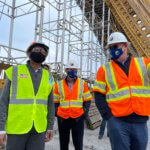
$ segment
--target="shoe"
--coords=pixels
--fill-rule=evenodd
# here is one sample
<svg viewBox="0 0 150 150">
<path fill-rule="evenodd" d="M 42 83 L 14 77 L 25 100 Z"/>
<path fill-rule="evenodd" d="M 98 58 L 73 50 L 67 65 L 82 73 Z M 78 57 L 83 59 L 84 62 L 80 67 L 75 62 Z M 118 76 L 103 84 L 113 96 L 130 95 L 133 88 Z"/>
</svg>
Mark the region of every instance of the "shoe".
<svg viewBox="0 0 150 150">
<path fill-rule="evenodd" d="M 98 138 L 98 139 L 102 139 L 103 137 L 103 135 L 99 135 Z"/>
</svg>

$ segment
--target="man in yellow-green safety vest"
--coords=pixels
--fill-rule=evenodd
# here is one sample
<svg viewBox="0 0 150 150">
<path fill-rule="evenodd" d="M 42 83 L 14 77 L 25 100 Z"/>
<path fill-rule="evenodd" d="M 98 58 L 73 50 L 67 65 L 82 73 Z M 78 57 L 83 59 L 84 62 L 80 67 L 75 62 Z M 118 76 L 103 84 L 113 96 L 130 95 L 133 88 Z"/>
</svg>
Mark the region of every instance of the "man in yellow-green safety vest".
<svg viewBox="0 0 150 150">
<path fill-rule="evenodd" d="M 2 145 L 6 142 L 5 138 L 7 134 L 7 139 L 6 150 L 44 150 L 45 141 L 51 140 L 53 133 L 54 114 L 55 110 L 54 111 L 53 92 L 53 82 L 49 80 L 50 76 L 48 71 L 42 67 L 42 64 L 45 60 L 48 54 L 49 47 L 43 43 L 39 42 L 33 42 L 27 49 L 27 54 L 30 60 L 24 65 L 19 65 L 8 68 L 5 72 L 6 76 L 6 83 L 3 90 L 0 100 L 0 145 Z"/>
</svg>

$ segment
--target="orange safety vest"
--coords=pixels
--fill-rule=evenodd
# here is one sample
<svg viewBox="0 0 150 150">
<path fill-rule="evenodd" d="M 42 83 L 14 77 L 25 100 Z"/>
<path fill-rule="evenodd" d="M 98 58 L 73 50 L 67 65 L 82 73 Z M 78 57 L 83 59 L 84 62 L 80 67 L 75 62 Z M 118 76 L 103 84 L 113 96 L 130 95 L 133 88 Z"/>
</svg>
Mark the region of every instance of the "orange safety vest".
<svg viewBox="0 0 150 150">
<path fill-rule="evenodd" d="M 71 91 L 68 86 L 65 79 L 60 81 L 54 85 L 54 102 L 56 103 L 60 103 L 60 104 L 57 111 L 57 115 L 61 117 L 66 119 L 70 117 L 72 118 L 76 118 L 81 116 L 84 112 L 83 107 L 83 103 L 84 101 L 88 101 L 92 99 L 92 96 L 90 92 L 86 83 L 86 82 L 79 78 L 78 77 L 74 84 Z"/>
<path fill-rule="evenodd" d="M 128 77 L 121 68 L 113 61 L 111 61 L 108 63 L 99 68 L 93 89 L 93 91 L 96 91 L 101 93 L 106 94 L 106 99 L 109 106 L 114 116 L 118 117 L 121 116 L 126 116 L 132 114 L 133 112 L 139 115 L 146 116 L 150 115 L 150 59 L 146 58 L 134 58 L 132 57 L 129 69 L 129 72 Z"/>
</svg>

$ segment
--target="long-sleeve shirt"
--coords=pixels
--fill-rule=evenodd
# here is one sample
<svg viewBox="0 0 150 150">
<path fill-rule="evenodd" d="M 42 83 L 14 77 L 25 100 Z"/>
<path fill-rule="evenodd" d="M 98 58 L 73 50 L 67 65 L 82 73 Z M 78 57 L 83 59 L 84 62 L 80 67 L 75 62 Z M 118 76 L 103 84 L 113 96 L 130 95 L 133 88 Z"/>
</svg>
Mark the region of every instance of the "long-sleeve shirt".
<svg viewBox="0 0 150 150">
<path fill-rule="evenodd" d="M 5 123 L 7 119 L 9 103 L 9 99 L 10 91 L 11 81 L 7 78 L 6 77 L 6 82 L 2 92 L 1 94 L 0 101 L 0 131 L 4 131 L 5 129 Z M 53 90 L 52 90 L 48 97 L 48 101 L 47 110 L 48 108 L 47 121 L 48 121 L 47 128 L 48 130 L 52 130 L 53 128 L 54 121 L 55 109 L 53 98 Z M 28 61 L 27 66 L 28 68 L 30 73 L 33 84 L 34 89 L 34 93 L 36 94 L 39 88 L 40 83 L 42 75 L 42 70 L 41 68 L 37 70 L 34 70 L 29 63 Z"/>
<path fill-rule="evenodd" d="M 109 107 L 107 101 L 106 103 L 106 98 L 105 94 L 103 94 L 98 92 L 94 92 L 94 96 L 96 104 L 96 107 L 97 105 L 99 111 L 104 119 L 108 120 L 112 115 L 112 113 Z M 148 116 L 141 116 L 135 113 L 133 113 L 127 116 L 122 117 L 118 117 L 118 118 L 127 122 L 131 122 L 135 123 L 146 122 L 148 120 Z M 126 74 L 128 76 L 129 69 L 131 60 L 131 56 L 128 56 L 127 60 L 123 63 L 125 64 L 123 64 L 119 62 L 114 60 L 118 65 Z"/>
</svg>

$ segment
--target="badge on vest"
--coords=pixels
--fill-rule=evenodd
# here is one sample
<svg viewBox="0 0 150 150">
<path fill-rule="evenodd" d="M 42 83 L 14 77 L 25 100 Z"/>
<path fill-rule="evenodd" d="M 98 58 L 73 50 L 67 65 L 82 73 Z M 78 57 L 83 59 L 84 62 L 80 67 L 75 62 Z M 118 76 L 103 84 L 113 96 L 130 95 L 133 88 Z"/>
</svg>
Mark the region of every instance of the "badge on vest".
<svg viewBox="0 0 150 150">
<path fill-rule="evenodd" d="M 52 84 L 53 82 L 53 77 L 51 75 L 49 78 L 49 83 Z"/>
<path fill-rule="evenodd" d="M 20 74 L 20 78 L 27 78 L 29 76 L 26 74 Z"/>
</svg>

